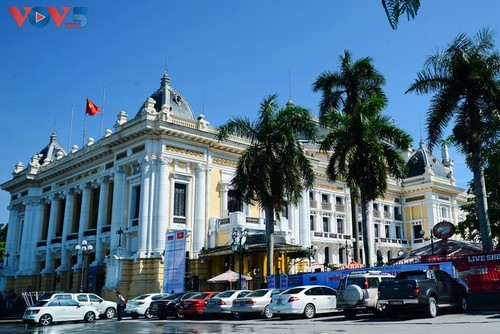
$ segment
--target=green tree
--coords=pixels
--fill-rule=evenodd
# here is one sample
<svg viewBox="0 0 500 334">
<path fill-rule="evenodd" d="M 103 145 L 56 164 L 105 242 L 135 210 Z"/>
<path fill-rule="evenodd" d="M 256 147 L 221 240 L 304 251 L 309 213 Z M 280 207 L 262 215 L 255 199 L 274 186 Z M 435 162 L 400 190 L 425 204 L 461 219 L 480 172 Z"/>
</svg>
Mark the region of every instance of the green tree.
<svg viewBox="0 0 500 334">
<path fill-rule="evenodd" d="M 345 142 L 345 147 L 341 149 L 342 141 L 335 139 L 336 134 L 354 137 L 352 134 L 365 129 L 365 128 L 355 128 L 356 123 L 361 126 L 364 121 L 375 124 L 382 123 L 389 120 L 384 118 L 377 119 L 386 103 L 386 98 L 381 87 L 386 83 L 383 75 L 375 69 L 371 58 L 366 57 L 353 61 L 352 56 L 349 51 L 344 51 L 344 55 L 340 57 L 340 70 L 335 72 L 326 71 L 321 74 L 313 85 L 313 90 L 322 93 L 322 98 L 320 104 L 320 121 L 330 132 L 321 145 L 324 150 L 334 149 L 330 162 L 331 173 L 330 178 L 335 181 L 339 177 L 346 180 L 351 190 L 352 220 L 355 240 L 359 240 L 358 236 L 357 211 L 355 203 L 361 201 L 363 210 L 362 221 L 364 237 L 365 263 L 369 264 L 372 254 L 370 241 L 371 239 L 364 234 L 369 232 L 368 227 L 372 222 L 368 221 L 367 206 L 366 202 L 377 197 L 378 192 L 366 191 L 361 195 L 359 187 L 364 180 L 360 178 L 365 176 L 360 172 L 369 166 L 362 167 L 364 158 L 369 159 L 370 147 L 366 146 L 366 152 L 362 150 L 364 145 L 363 140 L 369 140 L 370 132 L 375 130 L 367 126 L 366 138 L 359 137 Z M 388 139 L 393 135 L 390 131 L 397 131 L 395 127 L 390 129 L 389 136 L 385 138 L 386 127 L 382 129 L 378 141 Z M 399 131 L 399 135 L 405 135 L 408 139 L 399 144 L 406 149 L 411 143 L 410 137 Z M 386 178 L 389 173 L 385 173 L 384 179 L 376 182 L 380 184 L 383 193 L 386 188 Z M 350 151 L 344 151 L 351 160 L 336 160 L 341 158 L 339 154 L 345 149 Z M 397 163 L 397 170 L 403 170 L 399 155 L 397 159 L 391 162 Z M 365 115 L 358 114 L 368 107 L 376 108 Z M 334 170 L 338 162 L 341 173 L 337 175 Z M 358 247 L 355 246 L 355 259 L 358 260 Z M 356 157 L 351 155 L 357 152 L 363 154 Z M 389 147 L 383 149 L 389 149 L 391 145 L 384 142 Z M 380 150 L 382 145 L 374 148 Z M 400 176 L 399 171 L 394 174 Z M 365 104 L 370 101 L 369 105 Z"/>
<path fill-rule="evenodd" d="M 332 152 L 326 172 L 331 181 L 344 180 L 350 188 L 358 188 L 361 204 L 363 241 L 365 265 L 370 266 L 374 264 L 375 249 L 374 251 L 373 218 L 369 213 L 369 208 L 373 200 L 385 194 L 388 184 L 388 177 L 403 178 L 405 170 L 405 162 L 399 152 L 408 148 L 412 141 L 411 136 L 397 127 L 389 117 L 383 116 L 381 112 L 386 105 L 385 99 L 381 95 L 374 94 L 365 101 L 359 102 L 355 105 L 353 113 L 346 113 L 337 110 L 333 110 L 321 118 L 321 123 L 328 128 L 329 132 L 320 142 L 320 150 Z"/>
<path fill-rule="evenodd" d="M 420 0 L 381 0 L 383 6 L 390 25 L 392 29 L 397 29 L 399 21 L 399 17 L 406 13 L 408 20 L 415 18 L 417 14 L 420 7 Z"/>
<path fill-rule="evenodd" d="M 315 139 L 317 126 L 308 110 L 288 103 L 285 108 L 278 108 L 277 95 L 271 95 L 263 99 L 260 105 L 258 119 L 253 122 L 246 117 L 237 117 L 231 119 L 217 129 L 216 139 L 220 141 L 229 139 L 230 134 L 249 139 L 250 144 L 239 160 L 237 168 L 231 184 L 238 198 L 246 203 L 258 203 L 260 208 L 264 210 L 267 240 L 267 275 L 274 275 L 274 221 L 288 204 L 298 204 L 304 190 L 311 188 L 315 179 L 313 169 L 300 144 L 297 139 L 299 135 L 311 139 Z"/>
<path fill-rule="evenodd" d="M 499 83 L 500 63 L 500 56 L 494 48 L 494 32 L 488 29 L 482 29 L 473 39 L 464 34 L 457 36 L 445 50 L 439 51 L 427 58 L 424 69 L 417 73 L 417 77 L 407 91 L 422 94 L 434 93 L 427 115 L 427 129 L 429 146 L 431 150 L 439 141 L 449 123 L 454 120 L 453 131 L 453 140 L 455 144 L 466 156 L 466 162 L 473 173 L 478 219 L 480 227 L 481 239 L 484 251 L 491 251 L 493 247 L 483 167 L 485 160 L 483 149 L 484 142 L 488 142 L 498 130 L 492 128 L 490 124 L 498 124 L 500 101 L 500 87 Z"/>
<path fill-rule="evenodd" d="M 458 223 L 457 228 L 458 232 L 465 240 L 480 241 L 480 227 L 477 212 L 477 205 L 475 197 L 471 197 L 466 205 L 462 207 L 467 215 L 465 220 Z M 500 184 L 500 173 L 497 172 L 500 170 L 500 142 L 497 142 L 485 148 L 486 163 L 484 170 L 485 183 L 495 185 Z M 489 210 L 488 213 L 490 220 L 493 241 L 496 240 L 497 250 L 500 246 L 500 187 L 490 187 L 487 194 Z M 474 184 L 472 181 L 469 186 L 469 192 L 474 193 Z"/>
<path fill-rule="evenodd" d="M 6 244 L 6 239 L 7 235 L 8 225 L 4 224 L 0 224 L 0 261 L 2 261 L 2 263 L 5 261 L 4 256 Z"/>
</svg>

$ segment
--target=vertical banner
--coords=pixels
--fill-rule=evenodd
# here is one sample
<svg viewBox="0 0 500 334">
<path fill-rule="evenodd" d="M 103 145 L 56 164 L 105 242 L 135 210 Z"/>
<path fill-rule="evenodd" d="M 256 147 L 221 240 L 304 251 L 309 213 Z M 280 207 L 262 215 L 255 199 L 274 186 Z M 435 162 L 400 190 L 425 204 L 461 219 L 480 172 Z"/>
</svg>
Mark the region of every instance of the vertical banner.
<svg viewBox="0 0 500 334">
<path fill-rule="evenodd" d="M 186 242 L 187 230 L 179 230 L 171 232 L 166 232 L 164 262 L 164 270 L 163 293 L 180 292 L 184 291 L 185 283 L 184 281 L 185 277 L 186 253 Z"/>
</svg>

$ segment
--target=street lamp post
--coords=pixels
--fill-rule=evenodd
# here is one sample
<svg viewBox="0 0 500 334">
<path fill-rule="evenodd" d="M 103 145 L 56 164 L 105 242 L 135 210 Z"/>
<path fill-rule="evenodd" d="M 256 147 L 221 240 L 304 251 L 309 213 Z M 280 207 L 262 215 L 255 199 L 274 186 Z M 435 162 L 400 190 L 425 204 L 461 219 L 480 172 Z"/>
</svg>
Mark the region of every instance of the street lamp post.
<svg viewBox="0 0 500 334">
<path fill-rule="evenodd" d="M 82 245 L 78 244 L 74 247 L 77 252 L 81 251 L 82 257 L 81 273 L 80 292 L 84 292 L 83 286 L 84 284 L 84 275 L 85 263 L 85 259 L 88 254 L 93 251 L 93 246 L 86 241 L 87 240 L 82 240 L 81 244 Z"/>
<path fill-rule="evenodd" d="M 345 239 L 346 258 L 346 263 L 349 264 L 349 256 L 354 247 L 354 243 L 356 240 L 355 238 L 351 238 L 349 239 Z M 351 244 L 348 244 L 348 241 L 351 241 Z"/>
<path fill-rule="evenodd" d="M 233 242 L 231 246 L 233 252 L 239 251 L 239 288 L 241 291 L 242 287 L 242 282 L 243 262 L 243 253 L 244 251 L 248 251 L 249 247 L 249 245 L 246 241 L 246 237 L 248 236 L 248 231 L 246 230 L 233 230 L 232 235 Z M 242 241 L 245 237 L 245 241 L 242 245 Z"/>
<path fill-rule="evenodd" d="M 311 246 L 307 248 L 307 252 L 309 259 L 309 264 L 310 270 L 312 273 L 312 260 L 315 256 L 318 250 L 318 247 L 315 245 L 311 245 Z"/>
<path fill-rule="evenodd" d="M 116 233 L 119 237 L 119 240 L 118 247 L 121 247 L 121 235 L 124 233 L 121 227 L 120 226 L 119 230 L 116 231 Z"/>
</svg>

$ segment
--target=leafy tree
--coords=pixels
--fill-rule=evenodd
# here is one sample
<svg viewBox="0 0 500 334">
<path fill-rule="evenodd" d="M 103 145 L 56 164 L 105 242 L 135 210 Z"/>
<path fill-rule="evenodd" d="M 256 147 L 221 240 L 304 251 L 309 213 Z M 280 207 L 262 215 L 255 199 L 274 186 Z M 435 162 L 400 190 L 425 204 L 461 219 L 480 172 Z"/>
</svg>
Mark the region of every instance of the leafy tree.
<svg viewBox="0 0 500 334">
<path fill-rule="evenodd" d="M 467 213 L 466 220 L 458 223 L 457 228 L 458 232 L 465 240 L 478 241 L 480 240 L 480 227 L 477 212 L 477 205 L 475 197 L 471 197 L 466 205 L 461 208 Z M 484 169 L 485 183 L 488 184 L 495 185 L 500 184 L 500 175 L 498 172 L 500 169 L 500 142 L 497 141 L 485 150 L 485 154 L 487 162 Z M 488 203 L 490 208 L 488 213 L 489 215 L 493 240 L 496 240 L 497 249 L 500 249 L 500 187 L 490 187 L 488 190 Z M 474 193 L 474 184 L 472 181 L 469 186 L 469 192 Z"/>
<path fill-rule="evenodd" d="M 427 126 L 428 140 L 430 149 L 437 144 L 449 123 L 454 119 L 454 125 L 452 130 L 454 143 L 466 156 L 466 161 L 474 176 L 474 184 L 473 189 L 476 197 L 477 213 L 480 229 L 483 250 L 492 251 L 492 239 L 488 208 L 487 195 L 483 167 L 485 160 L 483 148 L 485 143 L 496 137 L 498 130 L 492 127 L 491 124 L 498 124 L 500 101 L 500 87 L 499 83 L 500 65 L 500 56 L 494 48 L 494 32 L 488 29 L 483 29 L 473 39 L 464 34 L 457 36 L 445 50 L 437 52 L 426 60 L 424 69 L 417 73 L 417 79 L 412 83 L 407 91 L 422 94 L 434 93 L 427 115 Z"/>
<path fill-rule="evenodd" d="M 4 255 L 6 244 L 6 239 L 8 227 L 8 225 L 2 224 L 0 224 L 0 260 L 3 264 L 4 259 Z"/>
<path fill-rule="evenodd" d="M 380 166 L 384 177 L 378 180 L 374 189 L 365 188 L 361 194 L 360 184 L 365 183 L 363 172 L 371 163 L 369 154 L 380 152 L 392 154 L 391 145 L 383 141 L 392 137 L 397 129 L 393 127 L 384 127 L 379 134 L 372 132 L 378 130 L 371 127 L 377 124 L 393 125 L 384 123 L 390 120 L 381 116 L 380 112 L 384 107 L 387 100 L 381 87 L 386 83 L 383 75 L 374 68 L 371 58 L 366 57 L 353 61 L 351 53 L 346 50 L 340 58 L 340 70 L 335 72 L 326 71 L 321 74 L 313 85 L 313 89 L 322 93 L 322 98 L 320 104 L 320 121 L 330 132 L 321 144 L 324 150 L 332 149 L 334 153 L 330 160 L 331 171 L 329 176 L 333 181 L 339 177 L 346 180 L 351 190 L 352 220 L 355 240 L 359 240 L 358 236 L 357 211 L 355 203 L 361 201 L 363 212 L 362 217 L 365 263 L 370 264 L 372 253 L 371 239 L 365 234 L 369 231 L 368 226 L 373 223 L 368 218 L 367 207 L 370 200 L 376 198 L 379 193 L 385 192 L 387 185 L 385 179 L 389 173 Z M 400 131 L 397 136 L 404 135 L 404 142 L 398 144 L 408 147 L 412 138 Z M 376 141 L 371 143 L 375 147 L 365 146 L 364 141 L 370 141 L 372 135 L 381 135 Z M 394 162 L 397 170 L 403 170 L 399 155 Z M 354 132 L 356 137 L 342 143 L 340 138 L 353 137 Z M 358 247 L 355 247 L 355 259 L 359 261 Z M 376 172 L 377 163 L 367 172 Z M 385 157 L 381 157 L 376 160 L 383 165 Z M 345 156 L 342 162 L 342 153 L 345 149 Z M 337 162 L 339 173 L 334 169 Z M 366 166 L 361 166 L 365 164 L 363 159 L 368 159 Z M 358 137 L 360 131 L 367 131 Z"/>
<path fill-rule="evenodd" d="M 369 207 L 374 199 L 385 194 L 388 185 L 387 180 L 389 176 L 400 178 L 404 177 L 405 167 L 405 162 L 400 153 L 403 149 L 407 149 L 412 142 L 412 138 L 402 130 L 396 127 L 391 119 L 381 114 L 382 109 L 386 106 L 385 97 L 375 94 L 364 101 L 358 102 L 354 107 L 354 113 L 347 113 L 337 110 L 333 110 L 321 118 L 321 123 L 330 130 L 320 143 L 320 150 L 332 152 L 327 168 L 326 173 L 331 180 L 345 180 L 349 187 L 359 189 L 361 204 L 363 235 L 363 241 L 366 266 L 372 266 L 374 255 L 373 217 L 369 217 Z"/>
<path fill-rule="evenodd" d="M 406 13 L 408 20 L 415 18 L 420 7 L 420 0 L 381 0 L 383 6 L 390 25 L 392 29 L 397 29 L 399 21 L 399 17 Z"/>
<path fill-rule="evenodd" d="M 231 119 L 217 129 L 216 139 L 220 141 L 229 139 L 230 134 L 246 138 L 251 142 L 239 160 L 237 168 L 231 184 L 235 191 L 238 200 L 242 200 L 246 203 L 258 203 L 265 213 L 265 217 L 267 240 L 267 274 L 271 276 L 274 272 L 273 256 L 274 252 L 274 218 L 279 219 L 279 215 L 288 203 L 297 205 L 302 195 L 303 191 L 312 187 L 314 180 L 314 173 L 310 163 L 297 139 L 299 135 L 311 139 L 315 138 L 317 125 L 308 110 L 288 103 L 285 108 L 279 109 L 277 101 L 277 95 L 270 95 L 261 101 L 258 120 L 252 122 L 246 117 L 238 117 Z"/>
</svg>

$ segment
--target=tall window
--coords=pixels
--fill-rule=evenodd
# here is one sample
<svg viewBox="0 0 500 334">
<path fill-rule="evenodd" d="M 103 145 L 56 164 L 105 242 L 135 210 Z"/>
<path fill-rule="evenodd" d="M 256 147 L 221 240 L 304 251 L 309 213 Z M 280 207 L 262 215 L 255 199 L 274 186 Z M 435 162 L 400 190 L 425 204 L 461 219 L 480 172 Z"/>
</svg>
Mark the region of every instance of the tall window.
<svg viewBox="0 0 500 334">
<path fill-rule="evenodd" d="M 385 236 L 386 238 L 390 238 L 391 237 L 390 234 L 390 226 L 388 225 L 383 226 L 385 227 Z"/>
<path fill-rule="evenodd" d="M 228 192 L 228 212 L 230 213 L 235 212 L 239 212 L 243 211 L 243 205 L 242 201 L 238 201 L 236 195 L 236 191 L 231 189 Z"/>
<path fill-rule="evenodd" d="M 174 216 L 182 217 L 186 217 L 186 202 L 187 188 L 186 184 L 182 183 L 175 183 L 174 190 Z"/>
<path fill-rule="evenodd" d="M 137 226 L 139 221 L 140 200 L 141 187 L 142 186 L 138 185 L 132 188 L 131 207 L 130 217 L 132 226 Z"/>
<path fill-rule="evenodd" d="M 374 230 L 375 238 L 379 238 L 379 224 L 374 224 Z"/>
<path fill-rule="evenodd" d="M 312 214 L 310 217 L 310 229 L 311 231 L 315 231 L 315 224 L 314 217 Z"/>
<path fill-rule="evenodd" d="M 327 217 L 323 217 L 323 232 L 330 232 L 329 225 L 329 218 Z"/>
<path fill-rule="evenodd" d="M 395 226 L 396 238 L 398 239 L 402 239 L 402 233 L 401 233 L 402 231 L 401 226 L 397 225 Z"/>
<path fill-rule="evenodd" d="M 337 233 L 341 233 L 341 234 L 345 233 L 344 228 L 344 222 L 343 218 L 337 218 Z"/>
<path fill-rule="evenodd" d="M 413 225 L 413 237 L 414 239 L 421 238 L 422 238 L 421 234 L 422 228 L 422 226 L 420 225 Z"/>
</svg>

